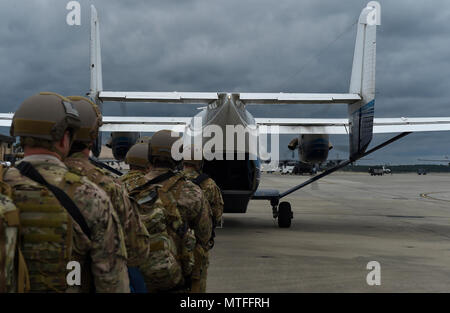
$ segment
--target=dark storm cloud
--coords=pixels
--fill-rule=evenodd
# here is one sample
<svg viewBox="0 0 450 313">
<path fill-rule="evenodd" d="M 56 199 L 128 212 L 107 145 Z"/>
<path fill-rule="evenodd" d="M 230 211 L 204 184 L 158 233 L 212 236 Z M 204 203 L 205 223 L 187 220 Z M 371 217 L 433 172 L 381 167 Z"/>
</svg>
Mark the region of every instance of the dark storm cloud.
<svg viewBox="0 0 450 313">
<path fill-rule="evenodd" d="M 179 91 L 328 92 L 346 92 L 349 84 L 356 28 L 353 24 L 367 1 L 296 0 L 196 1 L 152 1 L 144 0 L 124 1 L 114 0 L 80 1 L 82 8 L 82 26 L 70 26 L 66 24 L 66 0 L 1 0 L 0 5 L 0 80 L 1 112 L 14 111 L 24 98 L 42 90 L 52 90 L 66 95 L 87 93 L 89 86 L 89 24 L 90 4 L 95 4 L 100 14 L 102 45 L 104 86 L 106 90 Z M 415 2 L 406 1 L 382 1 L 382 25 L 379 29 L 378 36 L 376 117 L 425 116 L 450 116 L 450 96 L 448 74 L 450 70 L 450 2 L 443 0 Z M 391 162 L 414 161 L 417 157 L 448 154 L 449 133 L 435 134 L 416 134 L 378 153 L 374 158 Z M 326 106 L 252 106 L 249 110 L 257 117 L 346 117 L 346 106 Z M 154 106 L 147 104 L 128 104 L 128 115 L 186 116 L 197 112 L 195 105 L 174 105 Z M 120 114 L 120 104 L 109 104 L 105 106 L 105 114 Z M 333 136 L 333 142 L 345 146 L 347 139 L 342 136 Z M 376 136 L 375 142 L 381 141 L 385 136 Z M 283 146 L 289 138 L 282 138 Z"/>
</svg>

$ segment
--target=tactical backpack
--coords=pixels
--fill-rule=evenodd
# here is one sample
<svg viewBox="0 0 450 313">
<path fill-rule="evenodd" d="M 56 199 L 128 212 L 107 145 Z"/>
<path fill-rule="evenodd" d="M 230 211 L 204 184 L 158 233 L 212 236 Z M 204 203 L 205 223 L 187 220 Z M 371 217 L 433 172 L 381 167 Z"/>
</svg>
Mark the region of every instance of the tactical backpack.
<svg viewBox="0 0 450 313">
<path fill-rule="evenodd" d="M 59 187 L 48 183 L 30 163 L 22 161 L 18 166 L 10 171 L 20 171 L 21 175 L 25 176 L 37 184 L 22 179 L 12 186 L 12 198 L 20 213 L 20 247 L 27 262 L 32 292 L 65 292 L 68 287 L 66 279 L 68 262 L 73 260 L 73 232 L 72 219 L 77 222 L 86 236 L 90 239 L 90 231 L 80 211 L 67 194 L 72 194 L 80 183 L 81 177 L 67 171 Z M 91 279 L 83 271 L 82 281 Z M 90 282 L 83 285 L 91 287 Z M 19 173 L 12 173 L 13 176 Z"/>
<path fill-rule="evenodd" d="M 21 293 L 29 291 L 30 285 L 27 267 L 19 245 L 19 230 L 20 226 L 19 215 L 19 211 L 10 199 L 11 195 L 11 191 L 8 185 L 3 182 L 3 167 L 0 165 L 0 293 L 13 292 L 17 292 Z"/>
<path fill-rule="evenodd" d="M 138 188 L 146 183 L 145 178 L 145 173 L 143 173 L 139 171 L 134 170 L 130 170 L 128 173 L 120 177 L 120 179 L 129 194 L 130 193 L 134 190 Z"/>
<path fill-rule="evenodd" d="M 178 209 L 176 199 L 178 198 L 180 190 L 178 182 L 183 179 L 182 175 L 169 172 L 153 179 L 144 185 L 133 191 L 130 196 L 136 199 L 140 207 L 140 211 L 142 219 L 150 235 L 150 254 L 147 262 L 139 267 L 144 277 L 149 292 L 164 291 L 186 291 L 190 286 L 190 280 L 194 264 L 194 250 L 196 242 L 194 231 L 185 224 Z"/>
</svg>

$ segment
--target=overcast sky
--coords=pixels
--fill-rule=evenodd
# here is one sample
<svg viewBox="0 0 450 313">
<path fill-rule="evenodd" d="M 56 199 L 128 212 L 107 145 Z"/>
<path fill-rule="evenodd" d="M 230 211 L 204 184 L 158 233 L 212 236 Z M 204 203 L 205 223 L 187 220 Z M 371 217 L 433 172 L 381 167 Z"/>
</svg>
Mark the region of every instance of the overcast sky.
<svg viewBox="0 0 450 313">
<path fill-rule="evenodd" d="M 102 49 L 104 89 L 128 91 L 211 91 L 284 92 L 348 92 L 356 29 L 356 25 L 351 27 L 368 1 L 356 0 L 203 0 L 193 1 L 111 0 L 81 1 L 81 26 L 69 26 L 66 22 L 66 0 L 0 0 L 0 112 L 13 112 L 24 99 L 40 91 L 53 91 L 66 95 L 84 95 L 89 89 L 89 50 L 90 4 L 94 4 L 99 12 Z M 377 93 L 375 117 L 421 117 L 450 116 L 450 0 L 415 1 L 381 0 L 382 13 L 377 42 Z M 411 135 L 373 155 L 368 162 L 382 162 L 394 164 L 417 162 L 417 158 L 442 158 L 450 153 L 450 132 Z M 315 106 L 287 105 L 283 106 L 251 106 L 248 110 L 257 117 L 346 117 L 346 106 Z M 191 116 L 197 112 L 196 105 L 175 105 L 127 104 L 127 115 L 172 116 Z M 333 136 L 332 140 L 338 148 L 331 153 L 331 157 L 345 157 L 346 136 Z M 120 104 L 109 103 L 104 106 L 104 115 L 121 115 Z M 285 147 L 290 138 L 282 138 L 281 155 L 287 157 L 292 156 Z M 375 136 L 374 144 L 381 142 L 387 136 Z"/>
</svg>

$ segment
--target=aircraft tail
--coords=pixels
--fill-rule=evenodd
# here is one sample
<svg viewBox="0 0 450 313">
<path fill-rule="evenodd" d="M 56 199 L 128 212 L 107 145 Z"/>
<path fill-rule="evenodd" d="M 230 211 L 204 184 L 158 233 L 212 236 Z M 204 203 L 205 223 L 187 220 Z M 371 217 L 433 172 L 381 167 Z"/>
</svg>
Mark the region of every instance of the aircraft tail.
<svg viewBox="0 0 450 313">
<path fill-rule="evenodd" d="M 92 99 L 97 100 L 98 98 L 98 93 L 103 90 L 102 75 L 101 51 L 100 42 L 99 23 L 97 11 L 95 7 L 91 4 L 91 22 L 90 45 L 90 72 L 91 76 L 90 89 L 89 95 Z"/>
<path fill-rule="evenodd" d="M 375 1 L 371 1 L 362 11 L 358 21 L 358 24 L 351 79 L 350 86 L 350 93 L 356 93 L 361 95 L 362 100 L 352 104 L 348 108 L 350 133 L 349 132 L 350 154 L 350 160 L 357 159 L 360 155 L 364 153 L 371 141 L 373 136 L 373 127 L 375 96 L 376 47 L 376 31 L 377 25 L 380 25 L 380 4 Z"/>
<path fill-rule="evenodd" d="M 99 98 L 99 94 L 103 89 L 102 74 L 101 51 L 100 40 L 99 23 L 97 11 L 95 7 L 91 4 L 91 22 L 90 45 L 90 72 L 91 76 L 89 96 L 98 106 L 102 111 L 102 104 Z M 92 149 L 93 154 L 97 157 L 100 155 L 102 142 L 101 131 Z"/>
</svg>

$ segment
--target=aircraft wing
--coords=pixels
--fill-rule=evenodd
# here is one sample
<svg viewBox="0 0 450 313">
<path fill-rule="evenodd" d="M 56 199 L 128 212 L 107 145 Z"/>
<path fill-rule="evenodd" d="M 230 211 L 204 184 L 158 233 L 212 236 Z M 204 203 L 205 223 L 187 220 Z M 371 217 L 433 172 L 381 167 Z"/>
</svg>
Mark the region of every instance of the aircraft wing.
<svg viewBox="0 0 450 313">
<path fill-rule="evenodd" d="M 349 123 L 348 119 L 324 119 L 306 118 L 302 119 L 286 118 L 256 118 L 255 121 L 259 128 L 260 133 L 272 133 L 277 131 L 281 134 L 343 134 L 348 135 Z M 104 124 L 100 131 L 119 131 L 154 132 L 164 129 L 170 129 L 177 132 L 183 132 L 186 125 L 191 121 L 191 117 L 103 117 Z M 375 118 L 373 125 L 373 133 L 386 133 L 419 132 L 450 131 L 450 117 L 438 117 L 434 118 Z"/>
<path fill-rule="evenodd" d="M 330 119 L 304 118 L 256 118 L 255 121 L 259 128 L 260 133 L 270 133 L 276 130 L 271 126 L 277 126 L 279 134 L 348 134 L 349 124 L 348 119 L 338 119 L 334 118 Z M 111 116 L 104 116 L 101 131 L 112 132 L 154 132 L 164 129 L 170 129 L 179 132 L 183 132 L 186 125 L 191 121 L 192 117 L 133 117 Z M 440 131 L 450 131 L 450 117 L 408 118 L 403 117 L 401 118 L 374 118 L 373 133 L 427 132 Z M 4 113 L 0 115 L 0 127 L 10 127 L 13 113 Z"/>
<path fill-rule="evenodd" d="M 12 118 L 14 114 L 12 113 L 0 113 L 0 127 L 10 127 L 11 125 Z"/>
<path fill-rule="evenodd" d="M 282 118 L 255 118 L 257 124 L 258 124 L 260 133 L 269 133 L 275 131 L 271 126 L 277 126 L 280 134 L 349 134 L 349 123 L 348 119 L 304 119 Z M 450 117 L 413 118 L 403 118 L 375 118 L 373 124 L 373 133 L 390 133 L 413 132 L 450 131 Z"/>
<path fill-rule="evenodd" d="M 103 125 L 100 129 L 100 131 L 107 132 L 154 132 L 165 129 L 170 129 L 179 132 L 184 132 L 185 125 L 189 123 L 192 118 L 190 117 L 134 117 L 112 116 L 103 116 Z M 10 127 L 14 113 L 0 113 L 0 127 Z"/>
<path fill-rule="evenodd" d="M 122 117 L 104 116 L 103 119 L 103 125 L 100 129 L 101 131 L 114 132 L 156 132 L 160 130 L 167 129 L 172 130 L 176 132 L 184 132 L 185 126 L 191 121 L 192 117 Z"/>
</svg>

